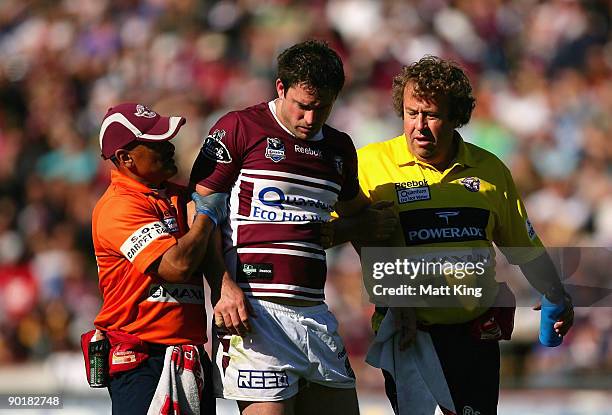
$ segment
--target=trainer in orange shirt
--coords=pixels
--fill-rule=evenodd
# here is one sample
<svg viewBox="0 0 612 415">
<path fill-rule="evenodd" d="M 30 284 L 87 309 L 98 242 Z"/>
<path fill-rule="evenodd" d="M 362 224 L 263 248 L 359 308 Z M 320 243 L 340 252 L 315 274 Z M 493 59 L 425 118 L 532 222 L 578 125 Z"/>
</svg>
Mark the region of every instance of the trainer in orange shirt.
<svg viewBox="0 0 612 415">
<path fill-rule="evenodd" d="M 193 195 L 197 213 L 190 230 L 187 226 L 186 214 L 187 188 L 166 181 L 178 172 L 173 158 L 175 146 L 168 141 L 175 136 L 186 120 L 181 117 L 163 117 L 141 104 L 125 103 L 109 109 L 101 126 L 100 143 L 103 158 L 111 160 L 117 169 L 111 172 L 111 183 L 95 207 L 92 220 L 92 234 L 99 275 L 99 285 L 104 303 L 93 324 L 110 340 L 110 379 L 108 383 L 114 414 L 144 414 L 155 404 L 194 408 L 194 402 L 181 398 L 189 393 L 178 392 L 179 398 L 164 393 L 160 379 L 164 366 L 183 364 L 190 369 L 194 363 L 192 378 L 195 387 L 197 412 L 214 413 L 209 373 L 210 360 L 201 346 L 207 341 L 203 281 L 199 269 L 207 250 L 209 238 L 217 223 L 226 219 L 226 194 L 204 197 Z M 186 356 L 177 364 L 176 353 Z"/>
</svg>

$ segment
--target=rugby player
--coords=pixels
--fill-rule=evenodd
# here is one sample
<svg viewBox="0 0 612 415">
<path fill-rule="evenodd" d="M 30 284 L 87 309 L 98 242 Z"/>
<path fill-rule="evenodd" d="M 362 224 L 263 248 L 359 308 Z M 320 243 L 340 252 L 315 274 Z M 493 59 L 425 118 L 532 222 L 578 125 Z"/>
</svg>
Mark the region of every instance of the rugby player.
<svg viewBox="0 0 612 415">
<path fill-rule="evenodd" d="M 344 82 L 343 66 L 338 54 L 321 41 L 307 41 L 288 48 L 278 56 L 277 99 L 224 115 L 212 128 L 193 167 L 191 180 L 200 194 L 207 195 L 217 192 L 230 192 L 228 223 L 224 224 L 222 246 L 227 273 L 236 280 L 248 299 L 245 305 L 240 297 L 233 304 L 215 308 L 217 338 L 214 350 L 216 365 L 214 373 L 217 396 L 237 400 L 242 414 L 358 414 L 354 375 L 342 341 L 337 331 L 338 323 L 325 304 L 326 259 L 324 245 L 350 239 L 374 241 L 387 238 L 398 222 L 385 202 L 369 208 L 367 199 L 358 189 L 356 152 L 350 136 L 325 124 Z M 327 241 L 322 243 L 322 224 L 330 221 L 333 210 L 349 221 L 337 220 L 323 232 Z M 372 226 L 354 226 L 357 214 L 364 215 Z M 249 305 L 257 318 L 248 318 Z"/>
<path fill-rule="evenodd" d="M 453 63 L 433 56 L 428 56 L 402 70 L 393 80 L 392 92 L 394 109 L 403 121 L 404 134 L 390 140 L 369 145 L 359 150 L 359 179 L 363 192 L 373 200 L 393 200 L 401 224 L 388 242 L 387 246 L 430 247 L 482 247 L 489 250 L 495 243 L 511 263 L 519 265 L 526 278 L 537 290 L 555 303 L 564 303 L 565 307 L 554 327 L 559 336 L 565 335 L 573 323 L 573 309 L 569 296 L 565 293 L 552 263 L 530 222 L 509 170 L 497 157 L 483 149 L 464 141 L 456 129 L 468 123 L 475 104 L 470 83 L 465 73 Z M 445 413 L 468 414 L 493 414 L 497 412 L 500 361 L 498 340 L 510 337 L 515 309 L 508 307 L 500 310 L 484 307 L 446 308 L 424 308 L 392 308 L 401 332 L 400 349 L 408 348 L 418 329 L 431 337 L 427 340 L 438 360 L 455 408 L 442 408 Z M 396 390 L 396 382 L 385 372 L 387 392 L 395 411 L 399 414 L 398 399 L 407 394 L 409 390 Z M 501 289 L 492 274 L 481 283 L 490 297 Z M 378 308 L 373 320 L 376 330 L 386 310 Z M 400 413 L 420 413 L 421 408 L 411 407 Z M 425 355 L 427 351 L 418 349 L 416 354 Z M 418 385 L 406 385 L 416 390 Z"/>
</svg>

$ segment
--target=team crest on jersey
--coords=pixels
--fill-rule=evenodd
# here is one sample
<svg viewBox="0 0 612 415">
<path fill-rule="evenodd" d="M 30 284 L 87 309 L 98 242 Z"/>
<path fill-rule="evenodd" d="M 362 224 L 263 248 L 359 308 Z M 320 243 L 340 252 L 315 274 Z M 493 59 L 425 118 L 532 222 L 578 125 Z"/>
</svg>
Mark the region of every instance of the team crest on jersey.
<svg viewBox="0 0 612 415">
<path fill-rule="evenodd" d="M 276 163 L 286 158 L 285 151 L 285 147 L 281 139 L 272 137 L 267 137 L 267 146 L 265 152 L 265 157 L 270 159 Z"/>
<path fill-rule="evenodd" d="M 201 153 L 207 158 L 214 161 L 221 163 L 230 163 L 232 160 L 231 156 L 226 146 L 222 141 L 226 134 L 226 130 L 215 130 L 214 132 L 207 136 L 201 149 Z"/>
<path fill-rule="evenodd" d="M 133 114 L 139 117 L 152 118 L 153 118 L 158 115 L 156 113 L 145 106 L 141 104 L 137 104 L 136 107 L 136 112 Z"/>
<path fill-rule="evenodd" d="M 460 181 L 465 187 L 468 191 L 473 192 L 478 192 L 480 188 L 480 182 L 479 178 L 473 177 L 466 177 Z"/>
<path fill-rule="evenodd" d="M 343 158 L 340 156 L 334 156 L 334 165 L 338 174 L 341 175 L 342 175 L 343 171 Z"/>
</svg>

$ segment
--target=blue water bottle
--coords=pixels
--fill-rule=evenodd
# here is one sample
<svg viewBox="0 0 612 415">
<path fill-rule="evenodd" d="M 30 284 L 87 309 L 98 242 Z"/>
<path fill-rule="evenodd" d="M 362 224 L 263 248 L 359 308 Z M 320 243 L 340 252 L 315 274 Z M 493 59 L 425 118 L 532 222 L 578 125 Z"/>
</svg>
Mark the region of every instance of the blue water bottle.
<svg viewBox="0 0 612 415">
<path fill-rule="evenodd" d="M 541 344 L 548 347 L 555 347 L 561 344 L 563 339 L 554 329 L 554 325 L 557 321 L 559 317 L 564 311 L 566 307 L 565 303 L 562 299 L 558 304 L 552 302 L 544 295 L 542 295 L 541 302 L 541 316 L 539 338 Z"/>
</svg>

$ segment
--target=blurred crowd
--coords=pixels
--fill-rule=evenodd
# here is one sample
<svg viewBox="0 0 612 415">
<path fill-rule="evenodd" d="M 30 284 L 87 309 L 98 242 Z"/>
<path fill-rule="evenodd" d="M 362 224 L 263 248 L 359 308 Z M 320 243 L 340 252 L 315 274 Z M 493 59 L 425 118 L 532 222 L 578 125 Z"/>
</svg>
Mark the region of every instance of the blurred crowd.
<svg viewBox="0 0 612 415">
<path fill-rule="evenodd" d="M 610 34 L 610 3 L 606 0 L 425 0 L 419 1 L 329 0 L 294 1 L 284 0 L 2 0 L 0 8 L 0 365 L 43 360 L 57 352 L 79 349 L 79 334 L 89 329 L 100 304 L 90 230 L 91 210 L 108 183 L 110 165 L 99 157 L 98 128 L 108 107 L 123 101 L 138 101 L 162 113 L 185 116 L 188 121 L 175 143 L 179 182 L 186 183 L 190 168 L 210 126 L 223 113 L 274 98 L 275 56 L 286 47 L 308 38 L 324 39 L 343 56 L 347 80 L 328 123 L 351 134 L 357 147 L 401 134 L 401 122 L 391 109 L 390 80 L 402 67 L 429 53 L 458 61 L 469 72 L 478 102 L 471 122 L 460 131 L 465 138 L 493 152 L 509 165 L 540 238 L 551 246 L 612 246 L 612 38 Z M 574 329 L 561 348 L 544 351 L 536 342 L 537 329 L 504 347 L 504 372 L 525 380 L 529 374 L 556 373 L 579 379 L 612 371 L 612 321 L 609 308 L 578 309 Z M 350 247 L 330 253 L 327 299 L 337 316 L 354 365 L 359 368 L 371 336 L 369 325 L 371 309 L 362 291 L 359 261 Z"/>
</svg>

